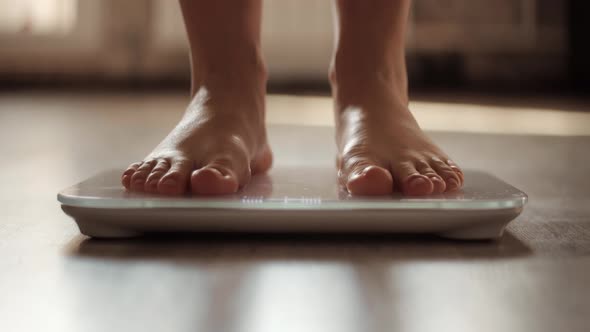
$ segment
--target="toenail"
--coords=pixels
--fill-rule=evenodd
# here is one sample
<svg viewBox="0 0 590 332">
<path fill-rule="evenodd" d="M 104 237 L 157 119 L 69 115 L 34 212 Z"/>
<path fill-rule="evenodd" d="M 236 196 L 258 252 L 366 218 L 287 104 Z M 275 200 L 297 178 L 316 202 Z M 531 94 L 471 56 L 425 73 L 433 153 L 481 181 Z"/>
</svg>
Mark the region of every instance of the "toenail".
<svg viewBox="0 0 590 332">
<path fill-rule="evenodd" d="M 176 180 L 172 179 L 167 179 L 163 181 L 162 184 L 163 185 L 173 186 L 176 185 Z"/>
<path fill-rule="evenodd" d="M 157 179 L 153 179 L 155 180 L 152 180 L 147 183 L 149 186 L 153 186 L 157 185 L 158 180 Z"/>
<path fill-rule="evenodd" d="M 139 178 L 137 179 L 132 183 L 136 184 L 140 184 L 144 182 L 146 180 L 143 178 Z"/>
</svg>

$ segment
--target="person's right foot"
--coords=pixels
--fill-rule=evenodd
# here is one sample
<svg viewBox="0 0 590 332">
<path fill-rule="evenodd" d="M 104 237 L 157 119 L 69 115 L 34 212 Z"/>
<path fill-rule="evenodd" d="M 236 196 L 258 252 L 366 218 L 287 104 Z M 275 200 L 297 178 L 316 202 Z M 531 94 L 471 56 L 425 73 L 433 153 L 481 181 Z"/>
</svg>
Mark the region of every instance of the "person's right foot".
<svg viewBox="0 0 590 332">
<path fill-rule="evenodd" d="M 169 195 L 179 195 L 189 191 L 195 194 L 229 194 L 235 192 L 249 181 L 251 174 L 267 171 L 272 165 L 272 154 L 267 141 L 264 119 L 264 110 L 265 78 L 253 82 L 241 79 L 238 85 L 235 81 L 204 85 L 197 90 L 181 121 L 172 131 L 143 161 L 131 164 L 122 176 L 122 183 L 128 190 Z"/>
</svg>

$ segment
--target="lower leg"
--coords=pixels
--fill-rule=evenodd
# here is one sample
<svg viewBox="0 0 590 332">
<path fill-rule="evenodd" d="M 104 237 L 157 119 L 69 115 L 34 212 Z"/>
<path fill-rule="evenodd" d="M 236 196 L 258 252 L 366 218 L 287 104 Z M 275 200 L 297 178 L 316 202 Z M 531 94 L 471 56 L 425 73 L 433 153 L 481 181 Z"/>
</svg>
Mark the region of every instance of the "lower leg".
<svg viewBox="0 0 590 332">
<path fill-rule="evenodd" d="M 232 1 L 228 0 L 211 1 L 203 0 L 180 0 L 183 15 L 190 48 L 192 92 L 193 96 L 203 85 L 212 88 L 216 84 L 223 84 L 225 88 L 232 88 L 226 84 L 238 85 L 242 80 L 255 82 L 255 88 L 263 91 L 266 82 L 265 71 L 260 49 L 261 0 Z"/>
<path fill-rule="evenodd" d="M 337 18 L 338 22 L 336 31 L 337 45 L 332 62 L 331 77 L 332 83 L 340 83 L 334 92 L 341 92 L 342 102 L 349 103 L 361 103 L 363 94 L 359 93 L 359 89 L 370 90 L 380 87 L 384 87 L 393 92 L 397 103 L 407 106 L 407 81 L 405 59 L 405 32 L 410 0 L 371 0 L 365 1 L 343 0 L 337 0 Z M 346 80 L 338 79 L 355 76 L 372 86 L 366 86 Z"/>
<path fill-rule="evenodd" d="M 141 162 L 132 164 L 124 173 L 122 179 L 124 186 L 130 190 L 166 194 L 181 194 L 188 190 L 196 194 L 224 194 L 234 192 L 249 181 L 251 173 L 264 171 L 270 167 L 272 156 L 267 144 L 264 123 L 264 102 L 266 79 L 265 70 L 260 53 L 260 34 L 261 0 L 234 1 L 230 0 L 180 0 L 190 47 L 192 98 L 181 121 L 163 141 Z"/>
<path fill-rule="evenodd" d="M 336 137 L 339 153 L 339 175 L 341 181 L 352 194 L 387 194 L 396 189 L 408 195 L 423 195 L 458 189 L 463 183 L 462 172 L 421 130 L 408 108 L 407 76 L 405 62 L 405 30 L 410 4 L 410 0 L 369 0 L 365 1 L 347 0 L 336 0 L 338 21 L 336 34 L 337 44 L 331 67 L 330 76 L 335 102 Z"/>
</svg>

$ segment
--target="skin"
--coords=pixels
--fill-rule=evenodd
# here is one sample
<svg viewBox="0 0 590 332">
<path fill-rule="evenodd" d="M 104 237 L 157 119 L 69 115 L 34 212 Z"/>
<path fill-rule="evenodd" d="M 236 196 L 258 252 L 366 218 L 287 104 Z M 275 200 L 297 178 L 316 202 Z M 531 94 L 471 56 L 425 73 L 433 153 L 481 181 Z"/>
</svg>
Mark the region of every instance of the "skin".
<svg viewBox="0 0 590 332">
<path fill-rule="evenodd" d="M 141 162 L 131 164 L 122 176 L 122 183 L 128 190 L 178 196 L 187 192 L 195 194 L 231 194 L 248 183 L 252 174 L 264 172 L 272 166 L 272 156 L 264 126 L 266 73 L 260 50 L 261 0 L 180 0 L 191 51 L 191 101 L 181 121 L 161 143 Z M 336 132 L 338 176 L 341 184 L 353 195 L 385 195 L 397 190 L 407 195 L 419 196 L 459 189 L 463 184 L 463 172 L 422 131 L 408 108 L 407 79 L 404 55 L 405 28 L 409 10 L 409 0 L 336 0 L 338 24 L 336 29 L 337 43 L 330 70 L 330 80 L 333 92 Z"/>
<path fill-rule="evenodd" d="M 189 191 L 195 194 L 226 194 L 235 192 L 249 181 L 252 173 L 266 172 L 272 165 L 272 154 L 268 144 L 264 122 L 266 83 L 266 72 L 260 53 L 261 0 L 236 1 L 228 0 L 181 0 L 181 4 L 191 52 L 191 101 L 178 125 L 170 133 L 142 162 L 132 164 L 123 174 L 122 183 L 128 190 L 171 195 L 179 195 Z"/>
<path fill-rule="evenodd" d="M 458 166 L 439 148 L 430 140 L 420 128 L 408 107 L 407 77 L 404 52 L 406 24 L 410 5 L 410 0 L 370 0 L 366 1 L 336 0 L 338 18 L 337 43 L 330 71 L 330 76 L 335 104 L 336 141 L 339 153 L 337 161 L 340 181 L 352 194 L 365 195 L 375 195 L 388 194 L 396 190 L 408 195 L 420 196 L 459 189 L 463 184 L 463 174 Z"/>
</svg>

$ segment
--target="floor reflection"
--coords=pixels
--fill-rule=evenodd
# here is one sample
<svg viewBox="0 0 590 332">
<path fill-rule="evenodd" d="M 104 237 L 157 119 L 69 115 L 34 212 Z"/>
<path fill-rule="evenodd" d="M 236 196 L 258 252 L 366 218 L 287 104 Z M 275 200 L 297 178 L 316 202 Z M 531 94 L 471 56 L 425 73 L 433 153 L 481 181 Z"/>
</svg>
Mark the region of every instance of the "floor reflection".
<svg viewBox="0 0 590 332">
<path fill-rule="evenodd" d="M 396 330 L 400 324 L 404 324 L 404 308 L 416 301 L 432 298 L 429 294 L 404 292 L 405 286 L 415 283 L 415 270 L 424 269 L 424 277 L 431 278 L 432 265 L 449 264 L 461 266 L 471 261 L 494 260 L 501 262 L 528 255 L 531 251 L 515 237 L 508 233 L 498 241 L 458 242 L 428 236 L 360 235 L 211 234 L 156 236 L 125 240 L 97 240 L 78 236 L 66 249 L 67 269 L 75 274 L 110 275 L 110 279 L 94 277 L 92 285 L 76 284 L 77 280 L 93 280 L 93 277 L 73 278 L 72 294 L 77 302 L 84 302 L 89 289 L 109 289 L 108 294 L 119 288 L 121 294 L 136 293 L 139 301 L 154 301 L 177 307 L 178 313 L 165 315 L 167 319 L 174 319 L 175 315 L 191 315 L 191 328 L 210 331 L 368 331 Z M 94 319 L 108 319 L 113 314 L 112 309 L 95 308 Z M 434 287 L 433 300 L 449 299 L 446 292 L 437 295 Z M 116 305 L 121 311 L 126 309 L 126 302 L 118 300 Z M 154 310 L 153 306 L 142 304 L 140 310 Z M 421 306 L 431 306 L 435 303 L 425 301 Z M 461 282 L 457 281 L 453 287 L 459 287 Z M 435 271 L 445 271 L 438 266 Z"/>
</svg>

